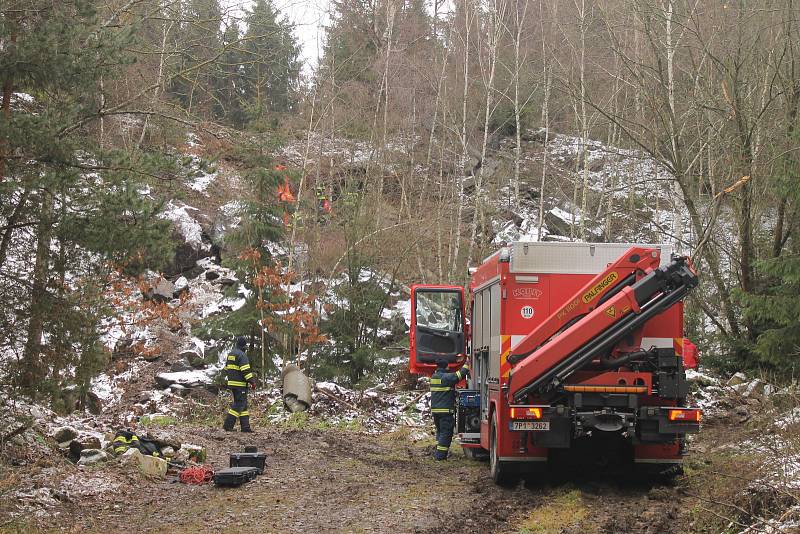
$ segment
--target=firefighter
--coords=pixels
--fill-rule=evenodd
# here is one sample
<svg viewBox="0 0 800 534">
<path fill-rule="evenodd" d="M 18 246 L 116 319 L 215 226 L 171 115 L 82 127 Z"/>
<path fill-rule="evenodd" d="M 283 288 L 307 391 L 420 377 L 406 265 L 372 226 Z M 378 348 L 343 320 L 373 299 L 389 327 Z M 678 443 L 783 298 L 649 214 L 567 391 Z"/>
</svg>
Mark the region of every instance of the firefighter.
<svg viewBox="0 0 800 534">
<path fill-rule="evenodd" d="M 248 359 L 244 351 L 247 343 L 246 338 L 240 336 L 236 341 L 236 345 L 227 356 L 225 369 L 226 377 L 226 383 L 233 396 L 233 401 L 224 422 L 223 427 L 225 431 L 233 431 L 237 420 L 240 422 L 242 432 L 252 432 L 250 427 L 247 394 L 248 385 L 255 391 L 255 379 Z"/>
<path fill-rule="evenodd" d="M 448 362 L 444 359 L 437 359 L 437 369 L 430 378 L 431 401 L 431 410 L 435 424 L 437 445 L 434 456 L 435 460 L 446 460 L 454 432 L 455 422 L 454 414 L 455 410 L 455 385 L 463 379 L 469 376 L 470 371 L 467 362 L 456 372 L 448 372 Z"/>
</svg>

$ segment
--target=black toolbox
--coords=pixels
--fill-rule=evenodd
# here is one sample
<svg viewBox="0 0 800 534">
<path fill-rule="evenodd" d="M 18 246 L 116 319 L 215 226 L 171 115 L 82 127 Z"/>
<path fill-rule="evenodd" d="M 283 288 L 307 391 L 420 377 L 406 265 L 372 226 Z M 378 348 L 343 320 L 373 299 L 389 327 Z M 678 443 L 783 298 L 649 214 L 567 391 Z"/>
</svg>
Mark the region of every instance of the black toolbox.
<svg viewBox="0 0 800 534">
<path fill-rule="evenodd" d="M 242 453 L 230 453 L 230 467 L 252 467 L 257 468 L 258 474 L 262 474 L 265 468 L 266 454 L 258 452 L 246 452 Z"/>
<path fill-rule="evenodd" d="M 258 469 L 254 467 L 231 467 L 214 472 L 214 481 L 215 485 L 220 486 L 237 487 L 256 478 L 259 473 Z"/>
</svg>

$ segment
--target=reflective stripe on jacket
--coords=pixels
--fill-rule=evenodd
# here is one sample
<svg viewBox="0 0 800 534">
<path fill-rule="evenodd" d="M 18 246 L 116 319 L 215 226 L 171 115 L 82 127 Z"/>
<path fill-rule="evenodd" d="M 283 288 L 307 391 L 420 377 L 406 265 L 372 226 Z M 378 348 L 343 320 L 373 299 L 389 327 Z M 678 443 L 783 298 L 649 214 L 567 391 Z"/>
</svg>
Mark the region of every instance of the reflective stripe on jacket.
<svg viewBox="0 0 800 534">
<path fill-rule="evenodd" d="M 459 371 L 452 373 L 445 370 L 437 369 L 432 376 L 430 380 L 431 402 L 431 413 L 453 413 L 455 408 L 455 385 L 465 377 L 469 369 L 465 364 Z"/>
<path fill-rule="evenodd" d="M 237 348 L 233 348 L 227 356 L 225 368 L 226 376 L 226 383 L 228 387 L 237 387 L 246 388 L 249 382 L 253 380 L 254 376 L 247 356 Z"/>
</svg>

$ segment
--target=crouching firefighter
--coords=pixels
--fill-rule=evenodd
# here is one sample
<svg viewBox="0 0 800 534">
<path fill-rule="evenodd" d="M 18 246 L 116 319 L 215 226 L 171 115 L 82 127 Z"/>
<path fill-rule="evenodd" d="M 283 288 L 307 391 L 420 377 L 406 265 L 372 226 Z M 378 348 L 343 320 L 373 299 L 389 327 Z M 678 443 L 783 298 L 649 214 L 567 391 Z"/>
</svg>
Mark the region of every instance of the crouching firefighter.
<svg viewBox="0 0 800 534">
<path fill-rule="evenodd" d="M 456 394 L 455 385 L 463 379 L 469 376 L 470 371 L 467 362 L 456 372 L 447 372 L 448 362 L 444 359 L 438 359 L 437 368 L 430 379 L 431 401 L 431 410 L 435 424 L 437 445 L 434 456 L 435 460 L 446 460 L 454 432 L 455 422 L 454 418 Z"/>
<path fill-rule="evenodd" d="M 242 432 L 252 432 L 250 425 L 248 408 L 247 391 L 248 385 L 255 391 L 255 379 L 248 358 L 244 352 L 247 342 L 245 337 L 239 337 L 236 341 L 236 345 L 227 356 L 225 368 L 227 386 L 232 391 L 233 401 L 224 422 L 223 427 L 225 431 L 233 431 L 237 420 L 240 422 Z"/>
</svg>

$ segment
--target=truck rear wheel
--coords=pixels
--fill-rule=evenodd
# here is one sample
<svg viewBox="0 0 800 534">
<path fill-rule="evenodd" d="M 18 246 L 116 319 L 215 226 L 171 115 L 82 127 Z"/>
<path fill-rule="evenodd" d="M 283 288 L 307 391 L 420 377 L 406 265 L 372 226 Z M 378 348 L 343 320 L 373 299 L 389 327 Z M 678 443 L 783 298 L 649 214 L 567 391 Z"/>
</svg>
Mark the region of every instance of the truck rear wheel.
<svg viewBox="0 0 800 534">
<path fill-rule="evenodd" d="M 493 414 L 490 430 L 490 449 L 489 453 L 490 467 L 490 474 L 495 483 L 502 486 L 510 486 L 518 481 L 518 473 L 512 473 L 513 466 L 508 462 L 501 461 L 499 458 L 499 446 L 498 441 L 497 418 L 496 414 Z"/>
</svg>

